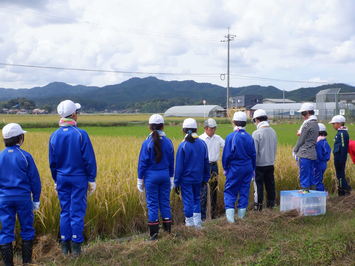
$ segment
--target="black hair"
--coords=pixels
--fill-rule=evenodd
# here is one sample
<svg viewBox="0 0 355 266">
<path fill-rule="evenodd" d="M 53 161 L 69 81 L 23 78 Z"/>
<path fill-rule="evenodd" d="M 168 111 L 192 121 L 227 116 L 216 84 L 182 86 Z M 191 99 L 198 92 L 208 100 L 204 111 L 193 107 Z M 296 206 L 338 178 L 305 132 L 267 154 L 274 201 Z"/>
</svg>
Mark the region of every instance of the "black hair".
<svg viewBox="0 0 355 266">
<path fill-rule="evenodd" d="M 255 123 L 257 119 L 259 122 L 266 121 L 268 120 L 268 117 L 266 116 L 259 116 L 261 117 L 254 118 L 253 121 Z"/>
<path fill-rule="evenodd" d="M 245 127 L 246 125 L 246 121 L 233 121 L 234 125 L 240 127 Z"/>
<path fill-rule="evenodd" d="M 304 116 L 308 115 L 306 114 L 313 115 L 315 114 L 314 110 L 308 110 L 310 111 L 305 111 L 301 112 L 302 117 L 303 116 Z"/>
<path fill-rule="evenodd" d="M 149 124 L 150 131 L 151 129 L 152 131 L 152 136 L 154 144 L 155 157 L 156 163 L 159 163 L 162 159 L 162 153 L 160 140 L 160 136 L 158 132 L 159 129 L 160 131 L 163 127 L 163 125 L 162 123 L 160 124 Z"/>
<path fill-rule="evenodd" d="M 186 134 L 188 134 L 188 136 L 184 139 L 191 143 L 195 142 L 195 139 L 196 138 L 192 137 L 192 133 L 196 133 L 197 131 L 197 129 L 195 128 L 183 128 L 183 132 Z"/>
<path fill-rule="evenodd" d="M 328 135 L 326 131 L 319 131 L 319 136 L 327 136 Z"/>
<path fill-rule="evenodd" d="M 24 134 L 22 134 L 11 138 L 5 139 L 4 138 L 4 143 L 6 147 L 9 147 L 14 146 L 24 141 Z"/>
</svg>

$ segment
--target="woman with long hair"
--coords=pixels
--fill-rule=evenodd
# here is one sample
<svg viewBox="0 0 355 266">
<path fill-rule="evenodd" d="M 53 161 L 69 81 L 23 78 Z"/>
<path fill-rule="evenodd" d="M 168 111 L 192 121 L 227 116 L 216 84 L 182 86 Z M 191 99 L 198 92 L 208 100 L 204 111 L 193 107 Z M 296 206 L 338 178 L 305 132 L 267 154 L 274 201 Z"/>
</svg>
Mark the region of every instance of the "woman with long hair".
<svg viewBox="0 0 355 266">
<path fill-rule="evenodd" d="M 164 231 L 170 233 L 172 220 L 170 204 L 170 192 L 173 187 L 174 165 L 174 148 L 171 140 L 167 138 L 163 130 L 164 128 L 164 120 L 162 116 L 158 114 L 153 114 L 149 120 L 149 126 L 151 133 L 143 143 L 140 152 L 138 166 L 138 174 L 137 187 L 140 192 L 146 191 L 146 199 L 148 211 L 148 223 L 150 234 L 150 240 L 156 240 L 159 232 L 159 209 L 162 219 Z"/>
</svg>

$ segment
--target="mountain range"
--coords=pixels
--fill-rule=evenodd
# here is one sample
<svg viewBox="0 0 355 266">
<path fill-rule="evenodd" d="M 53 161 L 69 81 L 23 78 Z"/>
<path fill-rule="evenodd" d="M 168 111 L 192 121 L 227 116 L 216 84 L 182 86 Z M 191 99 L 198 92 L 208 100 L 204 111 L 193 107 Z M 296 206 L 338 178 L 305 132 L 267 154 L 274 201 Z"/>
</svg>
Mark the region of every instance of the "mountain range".
<svg viewBox="0 0 355 266">
<path fill-rule="evenodd" d="M 175 105 L 194 104 L 202 104 L 202 100 L 206 100 L 208 104 L 214 104 L 225 106 L 226 88 L 221 86 L 209 83 L 199 83 L 191 80 L 181 81 L 167 81 L 158 79 L 155 77 L 148 77 L 144 78 L 132 78 L 119 84 L 103 86 L 104 87 L 77 85 L 73 86 L 62 82 L 54 82 L 42 87 L 36 87 L 28 89 L 10 89 L 0 88 L 0 103 L 11 99 L 23 97 L 34 101 L 38 107 L 51 105 L 50 106 L 54 107 L 62 100 L 67 99 L 71 99 L 82 104 L 84 111 L 88 112 L 101 111 L 108 111 L 129 112 L 133 111 L 148 112 L 163 112 L 168 108 Z M 298 102 L 303 101 L 313 101 L 317 93 L 321 90 L 332 88 L 341 88 L 341 92 L 355 92 L 355 87 L 340 83 L 332 84 L 315 87 L 307 87 L 285 92 L 285 97 Z M 230 96 L 245 95 L 247 94 L 260 95 L 264 98 L 283 98 L 283 90 L 273 86 L 267 86 L 251 85 L 253 86 L 235 87 L 230 88 Z"/>
</svg>

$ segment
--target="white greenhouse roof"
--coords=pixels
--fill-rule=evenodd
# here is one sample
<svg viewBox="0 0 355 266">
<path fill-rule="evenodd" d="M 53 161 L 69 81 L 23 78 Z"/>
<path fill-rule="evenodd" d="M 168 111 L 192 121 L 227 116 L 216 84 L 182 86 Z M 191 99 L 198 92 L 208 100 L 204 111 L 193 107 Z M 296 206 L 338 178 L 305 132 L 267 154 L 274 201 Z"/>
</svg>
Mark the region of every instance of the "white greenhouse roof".
<svg viewBox="0 0 355 266">
<path fill-rule="evenodd" d="M 210 113 L 216 111 L 222 111 L 225 109 L 218 105 L 186 105 L 184 106 L 175 106 L 168 109 L 164 114 L 164 116 L 181 116 L 186 117 L 184 116 L 200 117 L 209 116 Z"/>
</svg>

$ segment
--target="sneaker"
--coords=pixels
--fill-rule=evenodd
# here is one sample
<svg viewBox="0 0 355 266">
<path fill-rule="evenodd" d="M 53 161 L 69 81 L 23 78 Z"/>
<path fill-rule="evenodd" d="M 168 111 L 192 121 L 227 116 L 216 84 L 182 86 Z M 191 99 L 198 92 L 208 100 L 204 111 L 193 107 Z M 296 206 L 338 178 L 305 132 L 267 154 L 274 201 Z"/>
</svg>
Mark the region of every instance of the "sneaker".
<svg viewBox="0 0 355 266">
<path fill-rule="evenodd" d="M 300 192 L 299 193 L 303 194 L 307 194 L 310 193 L 309 189 L 302 189 L 298 191 Z"/>
</svg>

